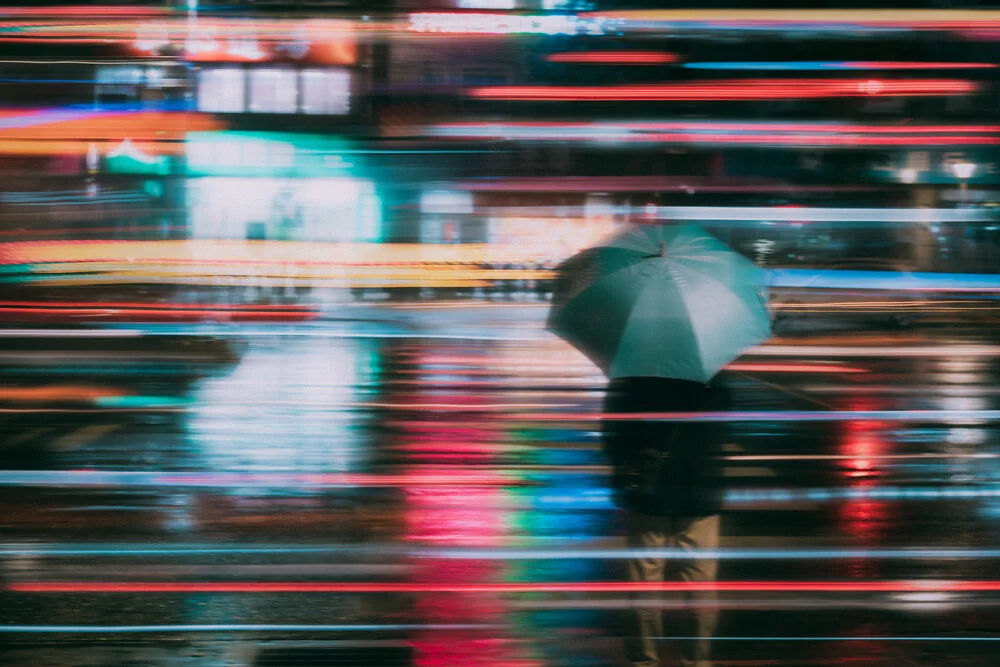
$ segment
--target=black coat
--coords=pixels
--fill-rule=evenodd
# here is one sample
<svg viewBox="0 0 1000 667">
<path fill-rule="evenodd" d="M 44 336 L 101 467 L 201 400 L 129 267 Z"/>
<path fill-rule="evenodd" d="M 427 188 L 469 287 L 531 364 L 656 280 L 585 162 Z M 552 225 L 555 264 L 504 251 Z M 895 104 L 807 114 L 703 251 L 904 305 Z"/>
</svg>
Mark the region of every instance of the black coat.
<svg viewBox="0 0 1000 667">
<path fill-rule="evenodd" d="M 648 514 L 674 516 L 706 516 L 718 513 L 722 506 L 721 452 L 726 428 L 726 423 L 633 421 L 604 419 L 602 425 L 604 451 L 614 467 L 612 485 L 616 504 L 624 509 Z M 724 411 L 730 408 L 729 391 L 721 382 L 708 385 L 688 381 L 660 378 L 633 377 L 613 380 L 609 386 L 604 405 L 604 413 L 642 413 Z"/>
</svg>

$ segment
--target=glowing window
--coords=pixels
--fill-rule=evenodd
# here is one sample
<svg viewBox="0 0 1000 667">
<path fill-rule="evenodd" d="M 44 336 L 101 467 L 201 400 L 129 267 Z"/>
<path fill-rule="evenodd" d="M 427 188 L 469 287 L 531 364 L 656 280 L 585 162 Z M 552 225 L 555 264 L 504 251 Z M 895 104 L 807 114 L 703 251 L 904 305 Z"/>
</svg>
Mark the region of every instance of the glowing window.
<svg viewBox="0 0 1000 667">
<path fill-rule="evenodd" d="M 342 69 L 306 69 L 301 72 L 302 112 L 308 114 L 317 114 L 340 115 L 347 114 L 350 110 L 351 77 L 349 73 Z"/>
<path fill-rule="evenodd" d="M 259 113 L 296 113 L 298 108 L 297 97 L 297 81 L 296 70 L 289 68 L 253 69 L 250 74 L 250 98 L 249 111 Z"/>
<path fill-rule="evenodd" d="M 200 70 L 198 77 L 198 110 L 206 112 L 239 113 L 245 111 L 245 73 L 242 68 L 212 68 Z"/>
</svg>

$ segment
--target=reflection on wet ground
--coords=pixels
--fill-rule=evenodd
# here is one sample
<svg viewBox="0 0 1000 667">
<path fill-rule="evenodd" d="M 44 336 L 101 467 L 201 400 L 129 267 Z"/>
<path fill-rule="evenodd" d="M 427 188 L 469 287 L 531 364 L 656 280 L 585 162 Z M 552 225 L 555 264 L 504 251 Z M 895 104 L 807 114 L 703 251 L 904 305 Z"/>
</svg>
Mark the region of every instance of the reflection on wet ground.
<svg viewBox="0 0 1000 667">
<path fill-rule="evenodd" d="M 627 582 L 622 520 L 610 502 L 596 428 L 604 380 L 583 358 L 539 329 L 543 306 L 415 304 L 348 312 L 299 326 L 128 325 L 96 335 L 36 330 L 6 330 L 0 362 L 8 379 L 2 407 L 2 664 L 306 665 L 623 665 L 620 644 L 635 585 Z M 721 623 L 714 647 L 719 665 L 992 665 L 997 652 L 995 563 L 1000 559 L 997 346 L 982 328 L 944 334 L 932 327 L 886 334 L 806 333 L 753 350 L 728 371 L 738 394 L 726 448 L 727 505 L 721 549 L 697 557 L 718 558 Z M 658 603 L 671 620 L 684 590 L 672 590 Z"/>
</svg>

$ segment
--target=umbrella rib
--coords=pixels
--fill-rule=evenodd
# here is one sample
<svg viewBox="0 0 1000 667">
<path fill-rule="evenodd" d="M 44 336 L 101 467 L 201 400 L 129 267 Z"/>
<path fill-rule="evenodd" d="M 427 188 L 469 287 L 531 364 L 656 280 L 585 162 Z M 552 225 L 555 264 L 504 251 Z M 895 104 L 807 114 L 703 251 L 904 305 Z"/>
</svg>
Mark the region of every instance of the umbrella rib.
<svg viewBox="0 0 1000 667">
<path fill-rule="evenodd" d="M 738 297 L 736 293 L 731 290 L 729 285 L 722 279 L 700 270 L 685 263 L 677 261 L 672 268 L 672 275 L 677 276 L 673 271 L 674 267 L 680 267 L 698 275 L 711 282 L 721 286 L 727 291 Z M 753 319 L 753 312 L 749 304 L 743 298 L 735 298 L 736 305 L 743 310 L 744 314 Z M 695 339 L 698 344 L 699 351 L 704 359 L 704 351 L 701 345 L 701 339 L 695 334 Z M 682 303 L 687 307 L 683 290 L 679 290 Z"/>
<path fill-rule="evenodd" d="M 677 299 L 684 311 L 682 321 L 686 323 L 695 346 L 697 350 L 699 363 L 701 363 L 703 352 L 695 331 L 689 307 L 684 297 L 684 293 L 677 283 L 677 275 L 668 262 L 664 268 L 670 274 L 671 280 L 664 282 L 655 280 L 651 281 L 643 287 L 635 302 L 638 306 L 651 291 L 660 295 L 666 285 L 677 293 Z M 622 335 L 618 342 L 618 348 L 629 338 L 629 332 L 633 324 L 633 318 L 641 309 L 637 307 L 629 318 Z M 616 358 L 618 355 L 618 349 L 616 349 Z"/>
<path fill-rule="evenodd" d="M 703 371 L 704 368 L 704 351 L 695 326 L 690 307 L 688 305 L 684 290 L 679 287 L 678 280 L 683 278 L 676 269 L 677 264 L 683 266 L 680 262 L 675 262 L 667 261 L 666 268 L 670 275 L 671 279 L 670 283 L 677 293 L 679 301 L 684 309 L 685 322 L 687 322 L 691 332 L 691 337 L 694 343 L 698 353 L 698 361 Z"/>
</svg>

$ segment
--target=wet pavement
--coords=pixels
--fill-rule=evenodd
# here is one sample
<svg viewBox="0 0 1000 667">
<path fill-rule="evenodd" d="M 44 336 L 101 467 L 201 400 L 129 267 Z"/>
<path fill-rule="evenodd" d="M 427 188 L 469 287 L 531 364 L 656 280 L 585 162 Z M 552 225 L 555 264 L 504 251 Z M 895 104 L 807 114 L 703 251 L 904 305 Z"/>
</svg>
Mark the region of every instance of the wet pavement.
<svg viewBox="0 0 1000 667">
<path fill-rule="evenodd" d="M 622 517 L 610 502 L 597 430 L 604 380 L 579 354 L 542 331 L 543 304 L 414 303 L 330 308 L 318 322 L 294 325 L 125 325 L 100 329 L 11 329 L 0 331 L 6 384 L 2 399 L 0 665 L 270 665 L 571 666 L 624 664 L 619 641 L 636 602 L 626 575 Z M 700 556 L 719 559 L 720 625 L 715 641 L 717 665 L 995 665 L 1000 658 L 999 583 L 992 574 L 1000 559 L 1000 400 L 996 386 L 1000 345 L 989 323 L 927 324 L 895 332 L 807 326 L 748 353 L 727 372 L 737 394 L 726 446 L 727 504 L 720 550 Z M 669 621 L 683 602 L 668 593 L 662 605 Z"/>
</svg>

